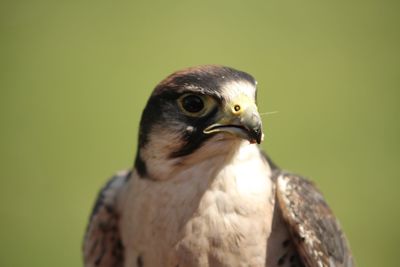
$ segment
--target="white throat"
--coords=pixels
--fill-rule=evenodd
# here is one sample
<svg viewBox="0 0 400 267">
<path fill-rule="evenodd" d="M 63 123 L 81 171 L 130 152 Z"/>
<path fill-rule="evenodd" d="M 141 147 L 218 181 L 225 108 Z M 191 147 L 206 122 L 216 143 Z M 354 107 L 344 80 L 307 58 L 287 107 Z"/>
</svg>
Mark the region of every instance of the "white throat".
<svg viewBox="0 0 400 267">
<path fill-rule="evenodd" d="M 200 175 L 202 180 L 206 178 L 213 179 L 221 169 L 231 166 L 235 167 L 234 173 L 236 177 L 253 177 L 252 173 L 260 173 L 260 168 L 264 168 L 261 173 L 269 175 L 271 170 L 268 164 L 261 155 L 258 146 L 250 143 L 248 141 L 236 138 L 225 133 L 220 133 L 215 135 L 208 140 L 202 146 L 192 153 L 186 156 L 174 158 L 169 157 L 169 152 L 181 144 L 172 142 L 176 136 L 168 136 L 168 138 L 159 139 L 153 138 L 148 146 L 141 154 L 146 163 L 149 178 L 154 180 L 165 181 L 172 178 L 173 180 L 190 179 Z M 243 181 L 247 179 L 238 178 L 238 182 L 243 188 L 251 186 L 250 181 L 255 179 L 249 179 L 249 181 Z M 149 151 L 157 151 L 157 154 L 148 154 Z"/>
<path fill-rule="evenodd" d="M 173 183 L 178 183 L 187 184 L 188 187 L 194 187 L 201 192 L 214 189 L 224 191 L 229 194 L 248 195 L 260 194 L 269 198 L 271 190 L 271 169 L 267 162 L 263 157 L 257 145 L 251 144 L 248 141 L 235 138 L 227 138 L 225 134 L 217 134 L 204 145 L 191 155 L 181 158 L 170 164 L 168 170 L 163 167 L 163 172 L 165 176 L 170 177 Z"/>
</svg>

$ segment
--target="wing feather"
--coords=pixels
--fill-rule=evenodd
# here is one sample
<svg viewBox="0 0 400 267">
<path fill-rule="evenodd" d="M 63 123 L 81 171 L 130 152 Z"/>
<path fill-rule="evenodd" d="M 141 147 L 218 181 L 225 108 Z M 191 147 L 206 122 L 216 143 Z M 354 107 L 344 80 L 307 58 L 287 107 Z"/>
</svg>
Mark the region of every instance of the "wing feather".
<svg viewBox="0 0 400 267">
<path fill-rule="evenodd" d="M 302 259 L 307 267 L 350 267 L 354 265 L 350 250 L 346 238 L 343 233 L 339 224 L 323 197 L 313 183 L 299 176 L 291 174 L 283 173 L 278 177 L 277 184 L 277 197 L 284 219 L 287 223 L 294 242 Z"/>
<path fill-rule="evenodd" d="M 118 227 L 119 215 L 117 208 L 117 202 L 121 189 L 126 182 L 131 172 L 120 172 L 109 180 L 109 181 L 103 188 L 98 195 L 97 200 L 94 206 L 85 235 L 83 247 L 84 263 L 86 267 L 90 267 L 94 266 L 99 267 L 122 267 L 124 255 L 123 254 L 123 247 L 119 233 Z"/>
</svg>

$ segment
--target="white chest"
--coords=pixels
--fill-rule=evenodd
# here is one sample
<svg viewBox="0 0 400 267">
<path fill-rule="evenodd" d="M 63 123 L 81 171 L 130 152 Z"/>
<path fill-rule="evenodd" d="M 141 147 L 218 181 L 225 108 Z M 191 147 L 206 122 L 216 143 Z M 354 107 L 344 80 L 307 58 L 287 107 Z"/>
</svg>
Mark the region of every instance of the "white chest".
<svg viewBox="0 0 400 267">
<path fill-rule="evenodd" d="M 143 257 L 146 262 L 145 266 L 240 266 L 240 263 L 253 266 L 264 266 L 266 256 L 266 243 L 271 230 L 273 207 L 270 200 L 271 192 L 270 169 L 261 158 L 255 146 L 247 146 L 228 163 L 224 162 L 224 158 L 217 158 L 204 161 L 192 168 L 184 170 L 174 179 L 161 182 L 144 181 L 139 179 L 132 181 L 132 189 L 127 196 L 124 205 L 124 214 L 121 229 L 127 251 L 127 266 L 135 266 L 138 256 Z"/>
</svg>

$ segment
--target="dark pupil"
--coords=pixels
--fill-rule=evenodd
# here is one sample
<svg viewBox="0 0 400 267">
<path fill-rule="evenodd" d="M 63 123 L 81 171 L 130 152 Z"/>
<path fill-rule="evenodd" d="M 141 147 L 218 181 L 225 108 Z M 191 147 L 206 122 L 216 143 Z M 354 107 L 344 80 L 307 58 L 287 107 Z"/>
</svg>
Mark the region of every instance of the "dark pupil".
<svg viewBox="0 0 400 267">
<path fill-rule="evenodd" d="M 189 112 L 194 113 L 201 111 L 204 107 L 204 104 L 201 98 L 195 95 L 191 95 L 184 97 L 182 101 L 182 105 L 185 110 Z"/>
</svg>

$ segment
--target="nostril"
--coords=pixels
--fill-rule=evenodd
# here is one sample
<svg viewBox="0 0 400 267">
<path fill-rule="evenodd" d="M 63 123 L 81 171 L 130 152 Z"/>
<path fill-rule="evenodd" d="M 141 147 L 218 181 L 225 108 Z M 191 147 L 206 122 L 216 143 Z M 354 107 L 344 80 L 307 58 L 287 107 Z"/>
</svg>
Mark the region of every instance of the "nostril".
<svg viewBox="0 0 400 267">
<path fill-rule="evenodd" d="M 241 109 L 240 105 L 236 104 L 235 106 L 234 104 L 234 111 L 238 112 L 238 111 L 242 110 Z"/>
</svg>

